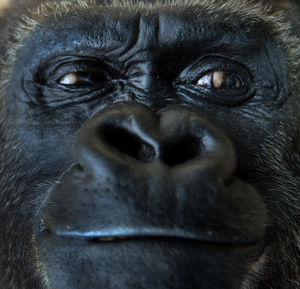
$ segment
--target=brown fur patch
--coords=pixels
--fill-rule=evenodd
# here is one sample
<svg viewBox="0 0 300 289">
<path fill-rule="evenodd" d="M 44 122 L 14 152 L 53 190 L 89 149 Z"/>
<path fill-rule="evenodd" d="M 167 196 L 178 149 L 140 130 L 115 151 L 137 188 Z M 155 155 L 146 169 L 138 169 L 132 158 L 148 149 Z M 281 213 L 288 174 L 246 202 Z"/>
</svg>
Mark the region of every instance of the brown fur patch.
<svg viewBox="0 0 300 289">
<path fill-rule="evenodd" d="M 0 0 L 0 16 L 4 10 L 5 9 L 9 7 L 11 1 L 9 0 Z"/>
</svg>

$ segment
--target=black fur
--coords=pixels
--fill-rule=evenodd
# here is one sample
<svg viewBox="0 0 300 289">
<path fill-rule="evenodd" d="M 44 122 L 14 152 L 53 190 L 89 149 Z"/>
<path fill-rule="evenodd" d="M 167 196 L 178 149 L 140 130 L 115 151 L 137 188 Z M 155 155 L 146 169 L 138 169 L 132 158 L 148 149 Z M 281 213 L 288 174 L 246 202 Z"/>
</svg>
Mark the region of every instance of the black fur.
<svg viewBox="0 0 300 289">
<path fill-rule="evenodd" d="M 224 1 L 224 7 L 214 1 L 187 3 L 158 1 L 153 5 L 139 1 L 127 2 L 108 2 L 102 7 L 103 1 L 66 1 L 57 6 L 50 4 L 35 10 L 42 0 L 14 1 L 0 18 L 0 78 L 0 289 L 77 289 L 81 288 L 164 289 L 219 288 L 238 289 L 300 289 L 300 145 L 299 127 L 300 67 L 299 14 L 296 1 L 264 1 L 259 5 L 254 1 Z M 195 87 L 195 82 L 207 72 L 223 70 L 229 75 L 233 70 L 246 87 L 219 90 Z M 117 233 L 113 226 L 153 229 L 154 233 L 135 233 L 128 239 L 115 241 L 110 234 L 106 240 L 101 233 L 106 227 L 111 235 Z M 68 72 L 88 72 L 88 85 L 69 87 L 59 83 Z M 88 237 L 81 232 L 88 227 L 96 234 Z M 163 16 L 157 21 L 158 10 Z M 195 166 L 185 166 L 191 160 Z M 204 163 L 207 151 L 211 153 Z"/>
</svg>

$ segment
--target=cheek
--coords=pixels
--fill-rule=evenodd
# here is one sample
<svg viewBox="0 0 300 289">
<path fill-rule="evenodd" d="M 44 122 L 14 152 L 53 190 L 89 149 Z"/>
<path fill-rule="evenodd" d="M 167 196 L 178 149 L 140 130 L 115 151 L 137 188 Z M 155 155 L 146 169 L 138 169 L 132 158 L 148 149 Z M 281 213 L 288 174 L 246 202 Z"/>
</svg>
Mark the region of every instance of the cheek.
<svg viewBox="0 0 300 289">
<path fill-rule="evenodd" d="M 271 118 L 262 118 L 258 115 L 259 111 L 251 111 L 249 107 L 245 106 L 235 107 L 237 108 L 217 106 L 211 105 L 203 105 L 199 103 L 199 107 L 200 113 L 206 117 L 226 134 L 230 139 L 232 141 L 237 154 L 238 164 L 241 168 L 245 165 L 247 168 L 250 164 L 254 164 L 259 155 L 262 151 L 261 150 L 267 139 L 272 137 L 276 131 L 276 124 L 272 125 Z"/>
</svg>

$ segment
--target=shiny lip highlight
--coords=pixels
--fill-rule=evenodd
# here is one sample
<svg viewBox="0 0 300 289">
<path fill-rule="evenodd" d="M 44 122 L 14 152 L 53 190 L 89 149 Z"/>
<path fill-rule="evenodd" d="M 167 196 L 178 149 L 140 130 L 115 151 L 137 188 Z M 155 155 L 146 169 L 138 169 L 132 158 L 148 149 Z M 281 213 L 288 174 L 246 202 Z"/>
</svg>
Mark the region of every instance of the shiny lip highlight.
<svg viewBox="0 0 300 289">
<path fill-rule="evenodd" d="M 90 241 L 103 242 L 119 241 L 124 239 L 143 238 L 158 238 L 181 239 L 191 240 L 210 243 L 234 245 L 255 245 L 260 241 L 255 238 L 247 236 L 235 236 L 233 235 L 225 236 L 221 233 L 208 230 L 204 230 L 201 232 L 192 232 L 184 229 L 176 228 L 167 228 L 145 227 L 113 227 L 115 228 L 110 228 L 91 231 L 82 231 L 66 230 L 60 231 L 46 230 L 56 236 L 66 238 L 81 239 Z"/>
</svg>

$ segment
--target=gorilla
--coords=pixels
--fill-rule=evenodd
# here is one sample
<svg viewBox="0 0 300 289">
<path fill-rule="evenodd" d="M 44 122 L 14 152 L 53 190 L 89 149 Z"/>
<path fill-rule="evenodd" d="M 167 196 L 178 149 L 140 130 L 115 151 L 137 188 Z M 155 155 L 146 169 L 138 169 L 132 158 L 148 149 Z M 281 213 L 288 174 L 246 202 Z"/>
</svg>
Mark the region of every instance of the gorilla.
<svg viewBox="0 0 300 289">
<path fill-rule="evenodd" d="M 13 0 L 1 10 L 0 37 L 0 289 L 293 289 L 300 288 L 300 16 L 298 4 L 292 0 L 77 0 Z"/>
</svg>

